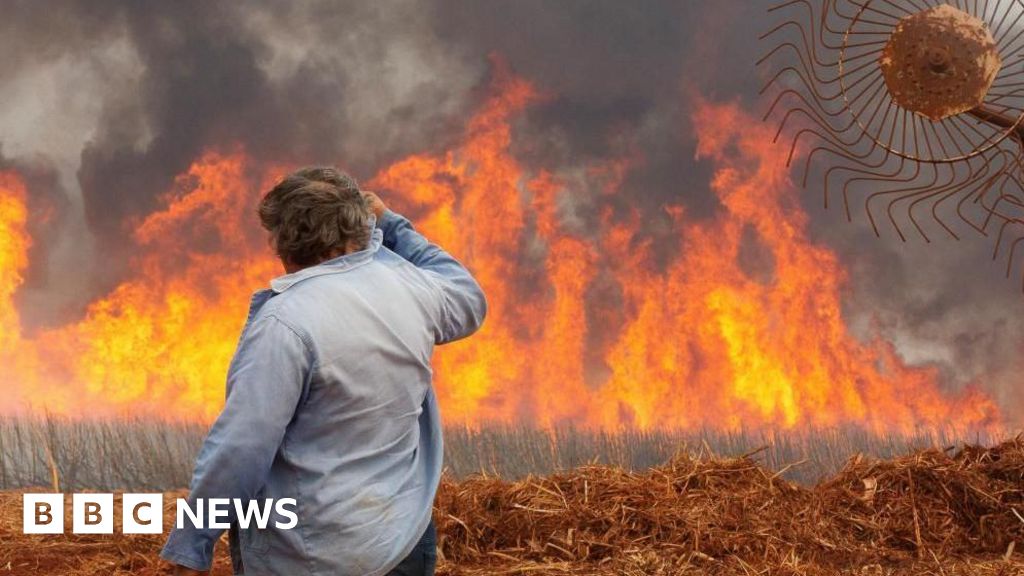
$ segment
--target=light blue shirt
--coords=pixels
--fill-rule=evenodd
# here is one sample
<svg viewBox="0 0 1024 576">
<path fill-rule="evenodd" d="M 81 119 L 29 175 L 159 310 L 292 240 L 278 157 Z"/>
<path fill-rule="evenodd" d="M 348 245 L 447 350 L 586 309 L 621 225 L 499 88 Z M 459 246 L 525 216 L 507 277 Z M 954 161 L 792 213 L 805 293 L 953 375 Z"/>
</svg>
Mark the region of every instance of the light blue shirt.
<svg viewBox="0 0 1024 576">
<path fill-rule="evenodd" d="M 430 364 L 433 346 L 462 338 L 480 328 L 487 306 L 479 285 L 459 262 L 415 231 L 407 219 L 388 211 L 373 232 L 369 248 L 273 280 L 270 289 L 256 293 L 228 374 L 226 403 L 198 454 L 189 500 L 214 498 L 267 499 L 295 498 L 298 525 L 292 530 L 275 529 L 274 522 L 288 523 L 288 517 L 273 515 L 267 529 L 238 530 L 237 546 L 246 576 L 363 575 L 377 576 L 387 573 L 409 554 L 428 525 L 442 468 L 442 435 Z M 193 528 L 186 517 L 186 528 L 172 531 L 161 557 L 198 571 L 210 568 L 214 545 L 224 530 Z M 232 507 L 228 522 L 236 520 Z"/>
</svg>

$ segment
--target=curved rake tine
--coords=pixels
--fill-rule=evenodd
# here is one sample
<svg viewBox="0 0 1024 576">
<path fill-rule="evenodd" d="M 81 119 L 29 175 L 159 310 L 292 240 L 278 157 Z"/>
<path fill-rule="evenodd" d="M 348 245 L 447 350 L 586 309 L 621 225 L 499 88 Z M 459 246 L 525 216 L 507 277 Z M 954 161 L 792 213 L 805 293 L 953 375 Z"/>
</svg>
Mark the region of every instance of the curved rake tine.
<svg viewBox="0 0 1024 576">
<path fill-rule="evenodd" d="M 888 142 L 882 146 L 885 152 L 880 164 L 876 167 L 879 168 L 886 163 L 890 155 L 895 135 L 895 128 L 898 122 L 900 112 L 897 110 L 892 119 L 892 126 L 890 130 Z M 844 206 L 847 212 L 849 219 L 849 210 L 848 191 L 851 180 L 847 180 L 843 188 L 843 192 Z M 901 171 L 906 159 L 902 156 L 899 156 L 900 166 L 895 173 L 882 175 L 882 176 L 891 178 Z M 886 112 L 879 126 L 883 126 L 887 124 L 889 113 L 892 109 L 892 103 L 891 100 Z M 875 173 L 874 176 L 878 176 L 881 174 Z"/>
<path fill-rule="evenodd" d="M 856 123 L 856 117 L 849 115 L 845 126 L 839 127 L 833 126 L 829 121 L 821 115 L 819 109 L 813 106 L 801 93 L 794 91 L 787 91 L 788 94 L 792 94 L 804 103 L 807 107 L 796 106 L 789 109 L 783 117 L 773 139 L 773 144 L 778 141 L 791 117 L 798 113 L 805 116 L 813 123 L 830 134 L 843 145 L 854 146 L 859 139 L 849 143 L 843 141 L 840 135 L 850 131 Z M 801 134 L 802 131 L 794 135 L 790 153 L 790 160 L 792 157 L 792 153 Z M 825 114 L 831 118 L 837 118 L 843 116 L 842 112 L 836 113 L 831 113 L 825 110 Z M 762 120 L 767 120 L 774 111 L 774 106 Z"/>
<path fill-rule="evenodd" d="M 1007 262 L 1005 275 L 1008 279 L 1012 277 L 1014 265 L 1016 260 L 1016 253 L 1021 243 L 1024 243 L 1024 230 L 1010 243 L 1007 258 Z M 993 256 L 993 260 L 998 259 L 999 249 L 1002 244 L 1002 240 L 1006 230 L 1010 226 L 1015 226 L 1020 227 L 1024 222 L 1017 220 L 1007 220 L 1000 229 L 999 240 L 996 250 Z M 1022 284 L 1021 289 L 1024 293 L 1024 269 L 1022 269 Z"/>
<path fill-rule="evenodd" d="M 919 190 L 925 190 L 934 185 L 938 179 L 938 171 L 933 169 L 931 173 L 931 180 L 924 185 L 912 186 L 900 186 L 886 190 L 878 190 L 867 195 L 864 200 L 864 210 L 876 236 L 880 236 L 880 229 L 876 220 L 875 212 L 872 208 L 872 203 L 884 197 L 893 196 L 902 197 L 910 193 L 915 193 Z M 848 194 L 849 187 L 859 182 L 869 183 L 874 182 L 882 182 L 894 185 L 902 183 L 910 183 L 918 180 L 921 174 L 921 162 L 911 162 L 914 171 L 907 177 L 897 179 L 898 173 L 891 176 L 880 174 L 873 178 L 867 178 L 861 177 L 849 180 L 844 188 L 844 194 Z M 907 239 L 902 229 L 892 215 L 893 200 L 887 203 L 887 215 L 893 228 L 902 242 L 906 242 Z M 901 157 L 901 171 L 906 160 Z"/>
<path fill-rule="evenodd" d="M 839 82 L 840 78 L 837 76 L 828 80 L 815 83 L 810 80 L 801 70 L 791 65 L 788 65 L 778 70 L 769 81 L 764 84 L 758 92 L 759 95 L 763 95 L 774 85 L 788 72 L 792 72 L 798 76 L 803 86 L 805 87 L 817 97 L 823 100 L 830 101 L 840 98 L 842 95 L 842 90 L 838 88 L 835 89 L 835 93 L 830 95 L 825 95 L 819 90 L 819 86 L 830 86 Z M 875 64 L 874 62 L 869 60 L 852 69 L 848 74 L 857 74 Z M 847 88 L 851 88 L 865 79 L 870 76 L 870 71 L 857 79 Z"/>
<path fill-rule="evenodd" d="M 983 205 L 987 214 L 986 224 L 994 218 L 997 218 L 1004 221 L 1010 221 L 1019 220 L 1021 217 L 1019 208 L 1024 208 L 1024 203 L 1020 198 L 1015 195 L 1005 193 L 1005 184 L 1012 181 L 1019 190 L 1022 184 L 1015 176 L 1009 176 L 1000 190 L 1000 194 L 996 199 L 995 203 L 991 207 Z M 1000 207 L 1001 203 L 1003 205 L 1009 204 L 1018 208 L 1018 215 L 1004 213 Z"/>
<path fill-rule="evenodd" d="M 814 29 L 813 18 L 809 25 L 812 31 L 809 37 L 805 27 L 799 21 L 790 19 L 776 26 L 760 36 L 759 40 L 763 41 L 780 32 L 784 29 L 791 26 L 797 29 L 803 43 L 805 50 L 811 54 L 811 62 L 822 68 L 829 68 L 838 64 L 838 60 L 833 62 L 827 62 L 818 57 L 818 53 L 816 48 L 817 44 L 809 39 L 815 36 Z M 866 46 L 876 44 L 884 44 L 886 40 L 880 40 L 879 42 L 869 43 L 856 43 L 858 47 Z M 831 47 L 834 51 L 840 49 L 842 46 Z M 865 34 L 877 35 L 881 36 L 883 33 L 867 33 Z M 756 63 L 759 65 L 766 59 L 764 57 Z"/>
<path fill-rule="evenodd" d="M 806 182 L 814 156 L 819 152 L 831 153 L 841 157 L 858 166 L 869 169 L 877 169 L 884 165 L 888 160 L 891 153 L 887 148 L 877 164 L 868 164 L 866 159 L 873 155 L 880 147 L 877 141 L 868 137 L 864 131 L 859 131 L 859 135 L 856 141 L 847 148 L 854 149 L 865 139 L 869 139 L 871 143 L 867 150 L 861 154 L 854 154 L 820 146 L 811 151 L 807 157 L 805 165 L 803 186 L 806 187 Z M 827 210 L 829 203 L 829 183 L 834 171 L 848 169 L 840 165 L 829 167 L 824 176 L 824 203 Z M 869 125 L 873 123 L 881 107 L 880 99 L 867 123 Z M 851 218 L 848 203 L 844 191 L 844 206 L 848 222 Z M 881 122 L 885 123 L 892 107 L 887 107 L 886 112 Z M 860 116 L 856 115 L 852 118 L 855 122 Z"/>
<path fill-rule="evenodd" d="M 982 181 L 976 191 L 962 198 L 957 204 L 957 216 L 984 236 L 988 236 L 988 227 L 995 214 L 984 204 L 984 199 L 997 183 L 1001 181 L 1000 190 L 1004 189 L 1008 180 L 1013 179 L 1011 172 L 1014 156 L 1008 150 L 1002 149 L 992 159 L 993 163 L 999 161 L 999 168 L 988 178 Z M 976 224 L 972 218 L 966 213 L 964 207 L 968 204 L 980 205 L 984 212 L 984 220 L 981 225 Z"/>
<path fill-rule="evenodd" d="M 756 61 L 755 66 L 760 66 L 775 57 L 785 49 L 789 48 L 795 53 L 803 68 L 815 81 L 820 82 L 826 81 L 818 75 L 818 68 L 804 60 L 804 55 L 800 50 L 798 46 L 792 42 L 787 41 L 780 43 L 758 60 Z M 829 67 L 838 65 L 838 61 L 828 66 Z"/>
<path fill-rule="evenodd" d="M 813 110 L 818 119 L 827 125 L 828 122 L 822 117 L 822 113 L 826 116 L 837 118 L 843 116 L 842 110 L 835 112 L 831 112 L 821 107 L 821 103 L 813 100 L 808 100 L 804 94 L 794 89 L 787 89 L 780 92 L 769 109 L 761 119 L 765 121 L 775 115 L 777 106 L 789 95 L 801 101 L 806 108 Z M 781 133 L 781 126 L 779 131 Z"/>
<path fill-rule="evenodd" d="M 917 184 L 874 193 L 870 194 L 865 200 L 864 208 L 877 236 L 879 231 L 876 221 L 875 211 L 872 207 L 872 203 L 886 197 L 893 197 L 886 203 L 885 214 L 901 241 L 906 242 L 907 238 L 901 226 L 894 213 L 900 202 L 912 200 L 926 194 L 943 191 L 956 183 L 955 172 L 950 170 L 941 170 L 935 165 L 927 164 L 931 176 L 930 180 L 925 181 L 915 178 Z M 916 222 L 911 218 L 912 223 L 925 242 L 930 242 L 930 238 Z M 915 172 L 916 177 L 920 171 L 922 163 L 914 162 L 918 168 Z M 940 171 L 943 175 L 944 181 L 939 183 Z"/>
<path fill-rule="evenodd" d="M 805 0 L 791 0 L 767 9 L 769 13 L 787 8 L 798 4 L 803 5 L 806 9 L 811 23 L 812 29 L 817 28 L 817 39 L 819 44 L 823 47 L 830 50 L 839 50 L 841 47 L 841 43 L 835 44 L 830 44 L 825 38 L 826 32 L 841 38 L 843 34 L 843 30 L 836 30 L 831 28 L 828 23 L 829 7 L 834 3 L 830 0 L 826 0 L 820 16 L 818 26 L 814 27 L 814 10 L 809 1 Z"/>
<path fill-rule="evenodd" d="M 850 209 L 850 186 L 857 182 L 890 178 L 901 173 L 907 159 L 892 154 L 886 149 L 878 147 L 885 152 L 876 164 L 861 164 L 862 168 L 843 166 L 837 166 L 830 169 L 826 176 L 826 188 L 828 184 L 828 178 L 833 171 L 837 172 L 841 171 L 850 173 L 849 177 L 843 179 L 842 195 L 844 210 L 848 221 L 852 220 Z M 889 163 L 895 157 L 899 163 L 897 168 L 889 172 L 881 172 L 882 167 Z"/>
<path fill-rule="evenodd" d="M 968 189 L 956 204 L 955 214 L 965 223 L 983 236 L 988 236 L 987 227 L 988 214 L 985 220 L 980 226 L 963 210 L 964 206 L 980 196 L 985 195 L 996 183 L 1005 178 L 1007 169 L 1005 161 L 997 164 L 996 160 L 1002 158 L 1002 153 L 991 159 L 983 171 L 975 172 L 973 167 L 969 167 L 970 172 L 966 181 L 967 186 L 976 185 L 975 189 Z M 941 203 L 945 202 L 949 198 L 943 198 L 933 206 L 933 213 L 937 211 Z M 991 175 L 986 175 L 984 171 L 989 169 L 994 165 L 998 165 Z"/>
<path fill-rule="evenodd" d="M 761 120 L 765 121 L 775 114 L 775 110 L 786 96 L 792 95 L 799 99 L 810 109 L 814 112 L 818 124 L 834 133 L 840 133 L 851 129 L 859 116 L 848 114 L 844 107 L 835 112 L 828 110 L 823 104 L 830 103 L 835 99 L 809 101 L 802 93 L 793 89 L 786 89 L 779 93 Z M 859 100 L 873 85 L 878 84 L 868 101 L 874 99 L 885 85 L 878 82 L 882 77 L 878 76 L 853 97 L 852 101 Z M 839 128 L 833 128 L 827 119 L 822 117 L 822 113 L 830 118 L 848 117 L 846 126 Z M 773 141 L 777 141 L 794 109 L 790 109 L 783 118 Z"/>
<path fill-rule="evenodd" d="M 938 205 L 948 199 L 963 193 L 977 177 L 983 177 L 988 168 L 983 166 L 983 174 L 969 173 L 966 179 L 959 181 L 955 178 L 955 170 L 951 171 L 954 176 L 953 180 L 947 184 L 936 188 L 915 194 L 918 198 L 912 200 L 907 210 L 908 217 L 926 242 L 931 242 L 914 213 L 915 208 L 937 197 L 938 199 L 931 203 L 931 218 L 936 222 L 955 240 L 960 240 L 960 236 L 947 224 L 937 210 Z M 895 200 L 893 204 L 909 199 L 908 196 Z"/>
<path fill-rule="evenodd" d="M 823 131 L 823 133 L 813 129 L 806 128 L 799 131 L 794 135 L 787 159 L 786 166 L 790 166 L 798 143 L 801 137 L 805 134 L 812 134 L 816 136 L 821 140 L 840 149 L 843 145 L 841 139 L 838 143 L 832 138 L 839 138 L 836 132 L 827 122 L 823 122 L 814 121 Z M 886 114 L 883 118 L 884 123 L 888 117 L 891 106 L 887 109 Z M 795 93 L 802 101 L 806 102 L 806 99 L 800 93 Z M 804 180 L 804 186 L 806 186 L 807 173 L 805 169 Z M 878 113 L 877 107 L 871 118 Z"/>
<path fill-rule="evenodd" d="M 1024 202 L 1019 195 L 1011 194 L 1006 192 L 1006 184 L 1013 183 L 1018 191 L 1024 190 L 1024 185 L 1016 175 L 1022 173 L 1021 166 L 1021 154 L 1012 157 L 1016 171 L 1012 174 L 1008 172 L 1006 177 L 999 189 L 999 194 L 994 203 L 991 205 L 986 204 L 984 195 L 980 195 L 975 199 L 975 203 L 979 204 L 984 210 L 987 216 L 986 221 L 986 225 L 995 217 L 1004 220 L 1014 220 L 1021 217 L 1008 214 L 1003 214 L 999 207 L 1001 203 L 1009 203 L 1018 206 L 1024 206 Z"/>
</svg>

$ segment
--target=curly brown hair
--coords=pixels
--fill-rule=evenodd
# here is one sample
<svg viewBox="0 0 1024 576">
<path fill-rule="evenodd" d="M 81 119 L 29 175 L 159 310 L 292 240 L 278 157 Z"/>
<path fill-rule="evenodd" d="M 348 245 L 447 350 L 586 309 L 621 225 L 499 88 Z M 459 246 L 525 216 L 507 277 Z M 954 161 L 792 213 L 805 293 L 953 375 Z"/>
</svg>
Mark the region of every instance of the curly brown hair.
<svg viewBox="0 0 1024 576">
<path fill-rule="evenodd" d="M 327 167 L 307 167 L 289 174 L 264 196 L 258 210 L 262 226 L 270 232 L 272 245 L 280 258 L 287 263 L 304 267 L 318 264 L 340 253 L 365 249 L 369 242 L 371 210 L 355 179 L 333 168 Z"/>
</svg>

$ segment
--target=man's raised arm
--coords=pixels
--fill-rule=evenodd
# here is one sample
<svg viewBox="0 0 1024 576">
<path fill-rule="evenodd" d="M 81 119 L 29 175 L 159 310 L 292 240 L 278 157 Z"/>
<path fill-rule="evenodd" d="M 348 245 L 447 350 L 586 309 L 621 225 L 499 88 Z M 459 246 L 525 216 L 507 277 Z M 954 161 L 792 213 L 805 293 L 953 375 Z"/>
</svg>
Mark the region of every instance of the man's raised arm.
<svg viewBox="0 0 1024 576">
<path fill-rule="evenodd" d="M 438 344 L 449 342 L 469 336 L 480 327 L 486 315 L 487 305 L 483 291 L 467 269 L 452 256 L 417 232 L 408 219 L 388 209 L 375 193 L 364 192 L 378 220 L 378 226 L 383 232 L 385 246 L 417 267 L 431 274 L 441 289 L 443 300 L 443 315 L 439 332 L 435 339 Z"/>
</svg>

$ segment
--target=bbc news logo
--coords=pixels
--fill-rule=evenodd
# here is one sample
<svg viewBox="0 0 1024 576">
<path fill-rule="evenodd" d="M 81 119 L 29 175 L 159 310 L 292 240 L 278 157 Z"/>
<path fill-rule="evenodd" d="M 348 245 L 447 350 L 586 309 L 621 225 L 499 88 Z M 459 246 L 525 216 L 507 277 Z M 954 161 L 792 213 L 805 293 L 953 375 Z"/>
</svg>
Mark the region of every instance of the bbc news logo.
<svg viewBox="0 0 1024 576">
<path fill-rule="evenodd" d="M 184 528 L 189 526 L 201 529 L 227 529 L 231 526 L 227 521 L 231 511 L 235 511 L 235 521 L 240 529 L 266 529 L 271 523 L 271 516 L 277 514 L 272 527 L 281 530 L 294 529 L 298 522 L 295 499 L 288 498 L 262 501 L 220 498 L 197 499 L 193 506 L 186 499 L 180 498 L 176 500 L 176 528 Z M 77 494 L 72 494 L 72 534 L 113 534 L 116 511 L 113 494 Z M 159 534 L 163 532 L 164 494 L 142 494 L 124 493 L 121 498 L 121 527 L 124 534 Z M 23 497 L 23 533 L 28 534 L 65 534 L 65 494 L 41 494 L 25 493 Z"/>
</svg>

